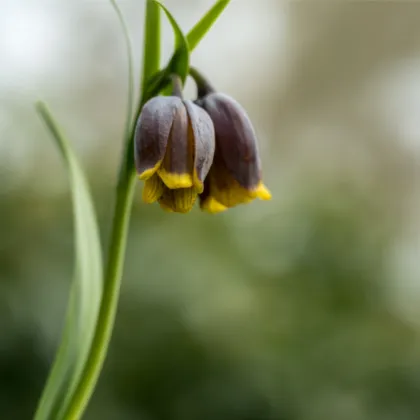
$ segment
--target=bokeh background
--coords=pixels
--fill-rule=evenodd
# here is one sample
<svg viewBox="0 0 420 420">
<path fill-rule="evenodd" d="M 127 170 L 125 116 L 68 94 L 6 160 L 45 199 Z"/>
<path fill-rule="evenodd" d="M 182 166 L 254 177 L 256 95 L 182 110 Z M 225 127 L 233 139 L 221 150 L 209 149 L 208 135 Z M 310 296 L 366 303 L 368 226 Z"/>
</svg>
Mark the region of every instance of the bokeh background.
<svg viewBox="0 0 420 420">
<path fill-rule="evenodd" d="M 225 13 L 191 58 L 219 89 L 237 98 L 248 110 L 260 139 L 265 181 L 274 194 L 272 202 L 256 202 L 213 217 L 195 209 L 190 215 L 172 215 L 141 203 L 141 185 L 135 198 L 120 307 L 110 351 L 96 392 L 85 416 L 87 420 L 419 420 L 420 414 L 420 2 L 233 0 Z M 34 100 L 45 99 L 83 161 L 95 196 L 104 249 L 108 239 L 127 94 L 127 63 L 123 38 L 115 15 L 107 0 L 0 0 L 0 418 L 30 420 L 59 340 L 73 265 L 72 212 L 66 173 L 53 142 L 33 110 Z M 137 74 L 142 58 L 143 0 L 120 0 L 133 38 Z M 211 5 L 212 0 L 169 0 L 165 2 L 187 31 Z M 164 21 L 164 60 L 171 55 L 172 33 Z M 191 98 L 195 92 L 189 81 L 186 92 Z"/>
</svg>

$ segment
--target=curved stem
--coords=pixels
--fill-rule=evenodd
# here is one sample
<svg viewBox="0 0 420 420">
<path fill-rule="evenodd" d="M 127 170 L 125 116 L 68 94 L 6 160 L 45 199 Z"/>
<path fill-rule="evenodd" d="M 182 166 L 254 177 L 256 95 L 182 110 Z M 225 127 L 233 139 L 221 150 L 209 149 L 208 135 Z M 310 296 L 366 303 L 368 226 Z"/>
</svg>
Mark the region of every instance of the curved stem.
<svg viewBox="0 0 420 420">
<path fill-rule="evenodd" d="M 105 274 L 103 293 L 94 337 L 81 381 L 65 414 L 64 419 L 69 420 L 76 420 L 80 419 L 94 390 L 106 356 L 115 321 L 123 270 L 131 209 L 136 183 L 136 173 L 134 169 L 133 142 L 135 127 L 135 121 L 129 135 L 129 139 L 126 143 L 126 149 L 123 154 L 121 169 L 118 181 L 115 207 L 113 219 L 108 258 Z M 139 105 L 136 115 L 136 121 L 145 102 L 163 87 L 158 84 L 155 89 L 146 94 Z"/>
<path fill-rule="evenodd" d="M 145 38 L 145 51 L 143 67 L 142 84 L 143 88 L 142 97 L 136 111 L 135 118 L 132 122 L 132 92 L 129 92 L 129 104 L 124 141 L 124 150 L 122 154 L 120 170 L 118 180 L 115 205 L 107 263 L 105 272 L 103 293 L 95 333 L 85 367 L 80 381 L 67 410 L 64 416 L 64 420 L 79 420 L 83 414 L 96 385 L 106 357 L 114 325 L 118 303 L 124 263 L 131 209 L 136 183 L 136 174 L 134 169 L 133 148 L 133 141 L 136 121 L 144 104 L 149 98 L 157 93 L 161 86 L 157 86 L 153 89 L 146 90 L 148 80 L 150 76 L 158 71 L 160 54 L 160 14 L 158 5 L 152 0 L 147 0 L 146 7 Z M 131 55 L 131 45 L 124 20 L 116 4 L 112 1 L 122 23 L 125 31 L 129 55 Z M 129 77 L 132 78 L 132 63 L 129 57 Z M 129 87 L 133 88 L 133 83 L 129 80 Z"/>
<path fill-rule="evenodd" d="M 182 90 L 183 86 L 182 87 L 182 82 L 179 76 L 175 74 L 174 73 L 171 77 L 172 83 L 172 95 L 182 99 L 183 98 L 183 94 Z"/>
<path fill-rule="evenodd" d="M 136 184 L 136 174 L 134 168 L 134 152 L 133 141 L 136 121 L 145 102 L 158 93 L 166 84 L 168 74 L 164 71 L 158 74 L 160 59 L 160 10 L 158 4 L 153 0 L 146 0 L 146 13 L 143 68 L 142 77 L 142 97 L 137 107 L 134 122 L 132 118 L 133 101 L 132 96 L 134 84 L 132 80 L 133 71 L 130 40 L 124 20 L 115 0 L 110 0 L 114 7 L 122 24 L 127 43 L 127 48 L 129 55 L 129 100 L 125 132 L 125 147 L 122 156 L 117 188 L 115 205 L 109 249 L 108 259 L 105 272 L 103 294 L 94 336 L 82 376 L 63 418 L 67 420 L 79 420 L 83 414 L 95 387 L 105 360 L 114 325 L 119 298 L 127 240 L 131 208 Z M 219 0 L 205 16 L 193 29 L 188 36 L 191 51 L 195 47 L 230 0 Z M 212 87 L 199 72 L 192 68 L 191 75 L 202 89 L 202 93 L 212 91 Z M 155 80 L 152 75 L 157 75 Z"/>
<path fill-rule="evenodd" d="M 105 279 L 103 293 L 97 325 L 92 345 L 84 372 L 82 380 L 74 396 L 72 403 L 63 418 L 70 420 L 76 420 L 80 418 L 84 411 L 95 386 L 105 359 L 113 328 L 118 301 L 126 246 L 131 206 L 133 199 L 136 177 L 133 171 L 127 178 L 124 183 L 120 183 L 117 192 L 116 203 L 110 244 L 108 261 L 106 269 Z"/>
<path fill-rule="evenodd" d="M 193 79 L 196 84 L 197 88 L 197 98 L 201 98 L 211 93 L 215 92 L 214 88 L 204 75 L 199 72 L 195 67 L 190 67 L 189 72 L 190 75 Z"/>
</svg>

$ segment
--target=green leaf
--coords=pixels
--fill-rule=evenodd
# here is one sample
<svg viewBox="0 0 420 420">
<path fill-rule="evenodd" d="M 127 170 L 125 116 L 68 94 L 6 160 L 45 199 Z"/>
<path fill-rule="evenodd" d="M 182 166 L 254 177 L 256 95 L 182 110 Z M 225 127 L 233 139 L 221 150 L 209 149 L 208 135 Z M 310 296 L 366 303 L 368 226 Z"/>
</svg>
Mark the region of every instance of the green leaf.
<svg viewBox="0 0 420 420">
<path fill-rule="evenodd" d="M 187 36 L 187 42 L 189 46 L 190 51 L 193 51 L 209 30 L 223 11 L 228 4 L 229 4 L 230 0 L 218 0 L 213 6 L 197 23 L 190 31 Z"/>
<path fill-rule="evenodd" d="M 75 275 L 71 288 L 62 340 L 46 385 L 35 415 L 35 420 L 59 420 L 64 419 L 64 414 L 78 384 L 92 343 L 102 294 L 102 260 L 99 233 L 94 208 L 85 176 L 76 156 L 69 144 L 60 132 L 49 111 L 44 103 L 40 102 L 36 104 L 36 109 L 48 128 L 58 147 L 69 174 L 72 195 L 75 235 Z"/>
<path fill-rule="evenodd" d="M 174 54 L 168 66 L 168 70 L 173 73 L 179 75 L 184 84 L 188 75 L 189 67 L 189 48 L 187 40 L 182 31 L 180 27 L 172 15 L 164 5 L 157 0 L 153 0 L 158 6 L 162 8 L 168 19 L 172 27 L 174 34 L 175 39 Z"/>
<path fill-rule="evenodd" d="M 154 77 L 150 76 L 149 83 L 144 84 L 144 92 L 149 93 L 164 80 L 168 78 L 171 72 L 177 73 L 181 78 L 184 84 L 189 70 L 189 55 L 186 50 L 192 52 L 203 38 L 231 0 L 218 0 L 213 6 L 200 20 L 191 30 L 185 38 L 185 36 L 174 18 L 165 6 L 157 0 L 147 0 L 154 3 L 163 9 L 171 24 L 174 31 L 175 39 L 175 51 L 168 65 L 165 70 L 158 74 L 156 69 Z M 171 90 L 170 85 L 163 90 L 163 94 L 170 94 Z"/>
<path fill-rule="evenodd" d="M 116 13 L 122 29 L 125 41 L 128 60 L 128 84 L 127 111 L 125 126 L 125 132 L 124 137 L 126 138 L 129 136 L 132 122 L 133 115 L 134 99 L 134 72 L 133 57 L 131 41 L 128 28 L 123 15 L 116 1 L 114 0 L 110 0 L 111 4 L 114 9 Z"/>
</svg>

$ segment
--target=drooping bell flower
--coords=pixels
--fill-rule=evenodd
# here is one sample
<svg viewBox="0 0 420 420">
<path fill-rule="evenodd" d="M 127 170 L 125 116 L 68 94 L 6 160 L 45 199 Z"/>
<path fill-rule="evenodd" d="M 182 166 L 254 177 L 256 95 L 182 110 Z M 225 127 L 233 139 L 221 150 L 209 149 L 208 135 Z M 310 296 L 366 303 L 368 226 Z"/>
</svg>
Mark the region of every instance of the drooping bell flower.
<svg viewBox="0 0 420 420">
<path fill-rule="evenodd" d="M 139 178 L 145 182 L 143 193 L 143 201 L 147 203 L 159 202 L 160 206 L 165 210 L 182 213 L 188 213 L 192 208 L 198 195 L 204 191 L 204 182 L 213 160 L 215 147 L 215 136 L 212 121 L 206 112 L 191 101 L 182 99 L 179 78 L 173 77 L 174 95 L 167 97 L 160 96 L 152 98 L 144 106 L 137 122 L 134 141 L 135 153 L 135 165 Z"/>
<path fill-rule="evenodd" d="M 212 213 L 216 213 L 237 205 L 250 202 L 256 198 L 267 200 L 271 199 L 271 194 L 262 181 L 261 161 L 259 155 L 256 135 L 251 122 L 246 112 L 241 105 L 232 98 L 224 94 L 216 92 L 204 78 L 195 69 L 191 69 L 191 74 L 198 86 L 198 98 L 196 103 L 208 113 L 214 125 L 216 141 L 216 149 L 212 165 L 205 183 L 205 189 L 200 197 L 200 205 L 202 209 Z"/>
</svg>

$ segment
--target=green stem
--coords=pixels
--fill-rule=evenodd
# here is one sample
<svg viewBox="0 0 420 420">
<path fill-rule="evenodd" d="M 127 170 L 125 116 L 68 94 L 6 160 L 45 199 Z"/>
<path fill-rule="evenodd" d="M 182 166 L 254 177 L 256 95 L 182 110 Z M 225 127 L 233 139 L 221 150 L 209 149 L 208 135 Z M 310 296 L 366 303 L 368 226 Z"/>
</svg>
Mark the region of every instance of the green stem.
<svg viewBox="0 0 420 420">
<path fill-rule="evenodd" d="M 171 78 L 172 82 L 172 96 L 177 96 L 177 97 L 182 99 L 183 97 L 183 86 L 182 81 L 178 75 L 174 74 L 173 74 Z"/>
<path fill-rule="evenodd" d="M 193 67 L 190 67 L 189 72 L 190 76 L 192 77 L 196 84 L 197 88 L 197 98 L 201 98 L 211 93 L 215 92 L 214 88 L 211 84 L 205 77 L 205 76 L 198 71 L 199 70 Z"/>
<path fill-rule="evenodd" d="M 126 178 L 126 182 L 120 184 L 117 190 L 116 203 L 107 265 L 103 293 L 98 320 L 92 345 L 85 368 L 83 377 L 73 398 L 72 403 L 63 418 L 70 420 L 76 420 L 80 419 L 93 392 L 106 356 L 113 328 L 117 308 L 122 275 L 131 207 L 136 183 L 135 172 Z"/>
<path fill-rule="evenodd" d="M 145 19 L 146 23 L 144 33 L 145 42 L 144 43 L 143 65 L 142 76 L 142 92 L 145 91 L 150 79 L 156 72 L 159 68 L 160 64 L 160 29 L 161 25 L 160 16 L 160 9 L 156 3 L 151 0 L 147 0 Z"/>
<path fill-rule="evenodd" d="M 142 97 L 137 108 L 134 121 L 126 129 L 124 150 L 122 156 L 119 175 L 108 257 L 105 273 L 103 295 L 100 307 L 97 325 L 91 347 L 81 380 L 64 417 L 65 420 L 79 420 L 83 414 L 96 385 L 106 357 L 114 325 L 119 298 L 127 240 L 130 216 L 136 183 L 136 174 L 134 169 L 133 148 L 133 141 L 136 121 L 145 102 L 151 97 L 158 93 L 159 86 L 151 90 L 146 89 L 149 78 L 158 71 L 160 59 L 160 13 L 158 5 L 153 1 L 147 0 L 146 7 L 145 38 L 144 44 L 145 48 L 142 81 Z M 131 78 L 132 70 L 131 61 L 130 60 L 129 70 Z M 122 16 L 119 17 L 125 26 Z M 129 44 L 127 49 L 131 51 Z M 128 115 L 130 121 L 132 116 Z"/>
<path fill-rule="evenodd" d="M 117 191 L 108 258 L 108 262 L 106 267 L 103 294 L 96 328 L 90 352 L 85 367 L 83 377 L 75 393 L 72 401 L 64 417 L 67 420 L 76 420 L 80 419 L 94 390 L 106 356 L 113 329 L 118 302 L 123 270 L 130 217 L 130 213 L 136 184 L 136 173 L 134 169 L 133 142 L 135 127 L 134 121 L 124 153 L 117 187 Z M 154 96 L 162 87 L 158 85 L 155 91 L 151 91 L 141 102 L 136 113 L 136 121 L 147 98 Z"/>
</svg>

